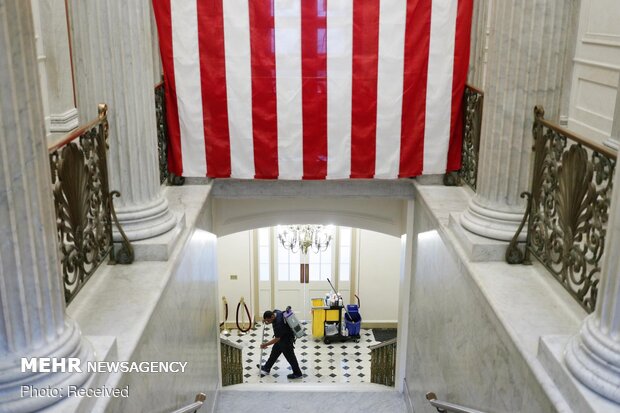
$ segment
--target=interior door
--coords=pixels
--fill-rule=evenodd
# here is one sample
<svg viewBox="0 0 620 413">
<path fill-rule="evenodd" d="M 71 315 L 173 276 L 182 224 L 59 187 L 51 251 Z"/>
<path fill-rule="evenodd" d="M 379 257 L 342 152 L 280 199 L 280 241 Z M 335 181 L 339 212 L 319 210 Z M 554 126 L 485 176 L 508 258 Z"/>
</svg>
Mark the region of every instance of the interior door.
<svg viewBox="0 0 620 413">
<path fill-rule="evenodd" d="M 326 293 L 333 293 L 328 281 L 328 278 L 342 295 L 345 303 L 350 303 L 350 296 L 351 284 L 350 280 L 351 266 L 351 228 L 337 229 L 334 239 L 324 251 L 308 250 L 307 255 L 300 252 L 292 252 L 283 247 L 277 240 L 277 234 L 273 233 L 274 248 L 275 252 L 274 297 L 275 308 L 284 309 L 290 304 L 300 321 L 310 321 L 312 312 L 311 299 L 316 298 L 324 298 Z M 341 264 L 338 264 L 338 255 L 340 250 L 344 251 Z M 343 246 L 339 247 L 340 239 L 344 242 Z M 344 276 L 339 275 L 339 271 L 344 271 Z"/>
<path fill-rule="evenodd" d="M 275 257 L 276 269 L 274 279 L 274 300 L 275 308 L 283 310 L 290 305 L 300 321 L 307 319 L 304 309 L 305 291 L 304 274 L 302 271 L 301 253 L 297 252 L 292 252 L 281 245 L 276 239 Z"/>
</svg>

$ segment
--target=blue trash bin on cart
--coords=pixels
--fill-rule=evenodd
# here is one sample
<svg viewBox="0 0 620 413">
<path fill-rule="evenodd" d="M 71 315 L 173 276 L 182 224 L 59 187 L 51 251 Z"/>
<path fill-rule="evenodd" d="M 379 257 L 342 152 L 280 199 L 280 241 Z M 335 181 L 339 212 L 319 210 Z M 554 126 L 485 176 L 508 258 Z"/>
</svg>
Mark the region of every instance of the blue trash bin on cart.
<svg viewBox="0 0 620 413">
<path fill-rule="evenodd" d="M 347 313 L 345 313 L 345 325 L 348 331 L 349 336 L 359 336 L 361 327 L 361 321 L 362 319 L 359 313 L 359 309 L 358 305 L 352 304 L 347 305 Z"/>
</svg>

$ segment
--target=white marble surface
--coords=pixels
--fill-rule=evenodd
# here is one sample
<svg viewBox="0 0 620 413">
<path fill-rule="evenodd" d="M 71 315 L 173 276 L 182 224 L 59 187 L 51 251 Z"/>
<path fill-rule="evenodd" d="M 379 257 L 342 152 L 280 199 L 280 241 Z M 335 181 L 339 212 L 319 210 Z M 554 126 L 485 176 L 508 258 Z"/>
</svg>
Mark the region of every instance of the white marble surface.
<svg viewBox="0 0 620 413">
<path fill-rule="evenodd" d="M 21 385 L 30 385 L 34 388 L 59 387 L 82 384 L 89 378 L 87 373 L 69 372 L 63 373 L 23 372 L 20 363 L 22 357 L 75 357 L 85 362 L 92 360 L 92 350 L 89 344 L 83 341 L 77 324 L 65 316 L 65 309 L 62 278 L 60 269 L 53 201 L 41 98 L 36 62 L 35 39 L 30 1 L 8 0 L 0 4 L 0 87 L 0 314 L 0 411 L 9 413 L 35 411 L 58 401 L 61 397 L 26 397 L 22 392 Z"/>
<path fill-rule="evenodd" d="M 566 351 L 566 364 L 575 377 L 595 392 L 620 404 L 620 256 L 617 252 L 620 241 L 620 191 L 614 191 L 611 195 L 611 206 L 607 225 L 605 242 L 598 287 L 597 300 L 595 310 L 583 323 L 580 332 L 569 344 Z M 616 168 L 614 182 L 620 182 L 620 168 Z"/>
<path fill-rule="evenodd" d="M 201 391 L 210 392 L 208 402 L 214 403 L 214 382 L 218 381 L 219 367 L 212 365 L 214 359 L 213 348 L 206 345 L 212 326 L 217 340 L 217 324 L 214 309 L 218 302 L 209 300 L 216 290 L 207 274 L 200 271 L 209 257 L 194 253 L 211 242 L 205 232 L 200 231 L 188 240 L 189 228 L 194 228 L 196 223 L 203 220 L 205 202 L 212 187 L 202 186 L 166 187 L 164 193 L 173 211 L 185 211 L 188 226 L 167 262 L 137 262 L 129 266 L 102 266 L 69 306 L 68 311 L 84 328 L 86 335 L 103 335 L 116 337 L 118 352 L 118 360 L 125 361 L 148 358 L 168 360 L 174 358 L 189 362 L 190 373 L 182 374 L 172 378 L 164 390 L 159 391 L 155 400 L 161 404 L 151 406 L 153 412 L 171 410 L 192 400 L 195 394 L 187 394 L 188 389 L 193 391 L 193 386 L 201 387 Z M 117 399 L 100 399 L 92 412 L 143 411 L 142 407 L 133 411 L 139 403 L 149 403 L 147 399 L 153 396 L 145 382 L 139 381 L 140 377 L 123 377 L 119 374 L 112 374 L 107 382 L 108 386 L 120 386 L 130 384 L 133 391 L 127 405 L 130 410 L 122 410 Z M 154 386 L 162 386 L 158 381 L 165 376 L 148 378 Z M 204 381 L 196 379 L 202 373 L 210 376 Z M 196 366 L 204 367 L 204 372 L 196 373 Z M 196 334 L 204 334 L 198 344 Z M 188 330 L 188 335 L 182 334 L 178 329 Z"/>
<path fill-rule="evenodd" d="M 358 413 L 362 412 L 385 413 L 406 413 L 406 408 L 404 399 L 401 393 L 383 386 L 371 384 L 345 385 L 319 384 L 263 384 L 257 385 L 244 384 L 226 387 L 220 391 L 215 412 L 220 413 L 238 412 L 271 413 L 291 412 L 300 413 L 311 413 L 331 411 L 342 413 Z"/>
<path fill-rule="evenodd" d="M 118 360 L 116 341 L 115 337 L 103 336 L 88 336 L 83 339 L 91 344 L 93 349 L 94 354 L 93 361 L 99 361 L 114 362 Z M 89 397 L 69 397 L 43 410 L 44 413 L 92 412 L 96 407 L 98 399 Z M 110 375 L 109 372 L 99 372 L 91 374 L 87 381 L 82 385 L 82 388 L 89 389 L 96 389 L 106 385 Z"/>
<path fill-rule="evenodd" d="M 483 70 L 486 75 L 477 185 L 477 194 L 462 217 L 462 223 L 469 230 L 477 234 L 499 240 L 510 240 L 518 227 L 526 204 L 520 197 L 520 193 L 528 189 L 531 157 L 533 110 L 535 105 L 542 104 L 546 111 L 546 118 L 557 121 L 559 114 L 565 56 L 568 51 L 567 42 L 570 36 L 569 23 L 575 2 L 566 2 L 557 0 L 494 1 L 491 7 L 490 25 L 491 29 L 488 39 L 488 60 Z"/>
<path fill-rule="evenodd" d="M 219 336 L 217 316 L 217 278 L 215 249 L 216 245 L 215 235 L 196 229 L 184 247 L 176 267 L 131 357 L 131 361 L 179 361 L 188 363 L 184 373 L 154 374 L 132 373 L 124 375 L 120 386 L 128 385 L 132 393 L 129 399 L 112 399 L 109 410 L 121 412 L 135 412 L 142 411 L 166 413 L 181 407 L 192 401 L 196 394 L 202 392 L 207 395 L 207 406 L 213 403 L 219 383 Z"/>
<path fill-rule="evenodd" d="M 467 207 L 467 197 L 461 188 L 436 188 L 416 186 L 419 195 L 416 201 L 416 219 L 414 223 L 418 233 L 434 228 L 438 232 L 426 232 L 418 239 L 417 268 L 412 282 L 411 313 L 407 370 L 407 380 L 416 412 L 432 412 L 423 394 L 434 390 L 441 399 L 478 408 L 483 411 L 506 412 L 571 412 L 570 408 L 548 374 L 537 359 L 538 343 L 541 336 L 549 334 L 570 334 L 576 330 L 585 313 L 540 265 L 526 266 L 511 266 L 502 262 L 472 262 L 461 246 L 449 225 L 449 214 Z"/>
<path fill-rule="evenodd" d="M 557 385 L 565 396 L 568 402 L 574 409 L 574 411 L 582 413 L 597 413 L 601 412 L 610 413 L 616 413 L 620 412 L 620 405 L 614 403 L 609 400 L 602 397 L 581 384 L 577 379 L 573 377 L 566 367 L 564 360 L 564 354 L 571 336 L 554 335 L 541 338 L 539 353 L 539 359 L 546 369 L 553 374 L 554 380 Z"/>
<path fill-rule="evenodd" d="M 66 3 L 64 0 L 31 0 L 33 7 L 33 20 L 37 37 L 37 48 L 39 63 L 39 75 L 42 91 L 43 105 L 47 132 L 50 133 L 48 138 L 50 142 L 57 140 L 59 134 L 63 135 L 78 126 L 78 115 L 74 100 L 72 70 L 66 70 L 72 66 L 71 62 Z"/>
<path fill-rule="evenodd" d="M 108 158 L 110 189 L 120 191 L 121 197 L 114 200 L 117 216 L 130 240 L 138 240 L 150 238 L 171 230 L 176 224 L 175 218 L 161 192 L 159 174 L 153 76 L 153 62 L 150 3 L 139 0 L 128 0 L 120 2 L 113 0 L 88 0 L 71 3 L 72 38 L 76 93 L 82 123 L 97 117 L 97 104 L 108 103 L 109 137 L 109 153 Z M 115 241 L 121 237 L 114 231 Z"/>
<path fill-rule="evenodd" d="M 186 228 L 185 212 L 178 212 L 173 214 L 175 217 L 176 224 L 173 229 L 163 234 L 143 240 L 135 241 L 131 242 L 134 252 L 134 257 L 135 261 L 167 261 L 170 257 L 180 238 Z M 117 250 L 121 248 L 121 244 L 117 242 L 116 246 Z"/>
<path fill-rule="evenodd" d="M 463 228 L 460 220 L 461 214 L 455 213 L 451 213 L 449 217 L 449 227 L 455 235 L 464 251 L 466 252 L 469 259 L 474 262 L 504 261 L 508 243 L 504 241 L 499 241 L 477 235 Z"/>
</svg>

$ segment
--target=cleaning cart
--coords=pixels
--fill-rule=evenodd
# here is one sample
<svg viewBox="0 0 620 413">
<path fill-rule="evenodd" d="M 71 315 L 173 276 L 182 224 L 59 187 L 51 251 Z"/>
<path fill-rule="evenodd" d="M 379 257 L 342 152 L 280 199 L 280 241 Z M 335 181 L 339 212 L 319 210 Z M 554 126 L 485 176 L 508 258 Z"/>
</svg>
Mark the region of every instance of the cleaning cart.
<svg viewBox="0 0 620 413">
<path fill-rule="evenodd" d="M 338 303 L 325 308 L 324 319 L 324 335 L 323 340 L 325 344 L 329 344 L 333 342 L 342 342 L 352 340 L 358 343 L 360 339 L 361 319 L 358 305 L 347 305 L 346 307 Z M 335 294 L 337 293 L 329 279 L 327 279 Z M 345 313 L 343 323 L 343 309 Z"/>
</svg>

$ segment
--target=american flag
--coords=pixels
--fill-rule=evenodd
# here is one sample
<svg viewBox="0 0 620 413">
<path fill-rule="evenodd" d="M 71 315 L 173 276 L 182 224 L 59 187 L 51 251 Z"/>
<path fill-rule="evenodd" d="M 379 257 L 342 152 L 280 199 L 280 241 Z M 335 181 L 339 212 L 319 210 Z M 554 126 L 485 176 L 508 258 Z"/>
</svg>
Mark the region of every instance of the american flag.
<svg viewBox="0 0 620 413">
<path fill-rule="evenodd" d="M 372 178 L 391 179 L 443 172 L 460 169 L 462 98 L 467 73 L 473 0 L 153 0 L 164 72 L 169 133 L 169 170 L 178 175 L 240 178 L 245 179 L 329 179 Z"/>
</svg>

